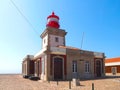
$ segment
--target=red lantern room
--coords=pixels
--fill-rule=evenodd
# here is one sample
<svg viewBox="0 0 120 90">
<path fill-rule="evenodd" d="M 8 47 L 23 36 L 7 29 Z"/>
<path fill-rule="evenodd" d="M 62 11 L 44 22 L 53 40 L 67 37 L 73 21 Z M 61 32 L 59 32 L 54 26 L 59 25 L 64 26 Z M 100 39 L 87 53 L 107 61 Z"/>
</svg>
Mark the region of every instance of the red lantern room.
<svg viewBox="0 0 120 90">
<path fill-rule="evenodd" d="M 59 28 L 60 27 L 59 22 L 59 17 L 54 14 L 54 12 L 52 12 L 52 15 L 48 16 L 47 19 L 47 23 L 46 27 L 48 27 Z"/>
</svg>

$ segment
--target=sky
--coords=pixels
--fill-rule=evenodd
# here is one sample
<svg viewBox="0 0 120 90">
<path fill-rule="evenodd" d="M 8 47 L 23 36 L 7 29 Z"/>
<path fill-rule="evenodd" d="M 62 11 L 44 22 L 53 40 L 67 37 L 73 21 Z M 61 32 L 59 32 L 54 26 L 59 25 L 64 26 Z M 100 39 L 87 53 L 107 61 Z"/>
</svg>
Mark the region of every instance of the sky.
<svg viewBox="0 0 120 90">
<path fill-rule="evenodd" d="M 68 32 L 66 36 L 66 44 L 67 46 L 71 46 L 79 48 L 81 48 L 81 42 L 83 33 L 84 31 L 84 37 L 83 42 L 82 49 L 92 51 L 105 53 L 106 58 L 119 57 L 120 57 L 120 4 L 120 0 L 0 0 L 0 73 L 21 73 L 22 67 L 21 68 L 23 59 L 27 54 L 34 55 L 41 50 L 41 41 L 40 34 L 44 31 L 46 27 L 47 17 L 48 16 L 54 11 L 56 15 L 60 16 L 60 28 L 65 30 Z"/>
</svg>

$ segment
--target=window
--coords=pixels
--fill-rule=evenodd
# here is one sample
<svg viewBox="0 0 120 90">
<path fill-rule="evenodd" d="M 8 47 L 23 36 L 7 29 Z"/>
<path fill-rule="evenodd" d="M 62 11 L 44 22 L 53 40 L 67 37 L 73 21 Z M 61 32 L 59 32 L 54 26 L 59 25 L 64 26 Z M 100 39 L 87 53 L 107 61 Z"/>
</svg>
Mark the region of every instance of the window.
<svg viewBox="0 0 120 90">
<path fill-rule="evenodd" d="M 59 42 L 59 38 L 57 37 L 55 37 L 55 42 Z"/>
<path fill-rule="evenodd" d="M 73 73 L 77 72 L 77 61 L 73 61 L 72 63 L 72 67 Z"/>
<path fill-rule="evenodd" d="M 85 72 L 88 73 L 89 73 L 90 70 L 89 61 L 86 61 L 85 64 Z"/>
<path fill-rule="evenodd" d="M 44 45 L 46 41 L 44 38 Z"/>
</svg>

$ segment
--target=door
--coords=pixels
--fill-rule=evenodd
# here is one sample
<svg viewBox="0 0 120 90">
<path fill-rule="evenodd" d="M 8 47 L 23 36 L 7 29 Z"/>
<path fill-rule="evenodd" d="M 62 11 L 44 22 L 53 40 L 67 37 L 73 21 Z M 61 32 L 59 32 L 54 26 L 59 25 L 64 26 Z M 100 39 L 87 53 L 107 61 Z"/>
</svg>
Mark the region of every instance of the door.
<svg viewBox="0 0 120 90">
<path fill-rule="evenodd" d="M 100 61 L 96 61 L 96 73 L 97 77 L 101 77 L 101 62 Z"/>
<path fill-rule="evenodd" d="M 63 62 L 62 58 L 54 58 L 54 80 L 59 80 L 63 79 Z"/>
</svg>

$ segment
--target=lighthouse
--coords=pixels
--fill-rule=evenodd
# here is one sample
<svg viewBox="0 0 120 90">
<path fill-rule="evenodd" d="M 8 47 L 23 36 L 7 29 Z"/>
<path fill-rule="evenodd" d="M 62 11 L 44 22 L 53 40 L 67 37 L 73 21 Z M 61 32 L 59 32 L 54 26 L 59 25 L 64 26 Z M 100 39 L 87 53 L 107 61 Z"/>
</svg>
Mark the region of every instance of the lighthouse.
<svg viewBox="0 0 120 90">
<path fill-rule="evenodd" d="M 59 22 L 59 16 L 55 15 L 55 14 L 53 11 L 52 14 L 47 17 L 47 22 L 45 31 L 42 33 L 40 37 L 42 38 L 42 48 L 46 48 L 47 47 L 51 48 L 52 47 L 65 46 L 65 35 L 68 33 L 64 30 L 59 28 L 60 27 Z"/>
<path fill-rule="evenodd" d="M 47 23 L 46 27 L 58 28 L 57 29 L 60 27 L 59 22 L 59 17 L 56 15 L 55 14 L 53 11 L 51 16 L 50 14 L 47 18 Z"/>
<path fill-rule="evenodd" d="M 59 16 L 57 16 L 53 11 L 47 18 L 46 16 L 47 21 L 45 29 L 41 34 L 40 36 L 42 40 L 41 45 L 42 46 L 40 51 L 34 55 L 28 55 L 23 59 L 22 66 L 22 73 L 23 75 L 39 77 L 41 81 L 42 79 L 43 81 L 58 80 L 72 80 L 74 77 L 74 81 L 76 81 L 76 77 L 78 79 L 86 79 L 90 78 L 99 77 L 105 76 L 104 65 L 104 60 L 105 56 L 104 53 L 98 52 L 89 51 L 80 49 L 72 46 L 66 46 L 66 42 L 65 37 L 67 33 L 65 30 L 60 28 L 59 19 L 60 21 Z M 73 36 L 72 34 L 71 38 Z M 73 42 L 72 39 L 71 42 Z"/>
</svg>

